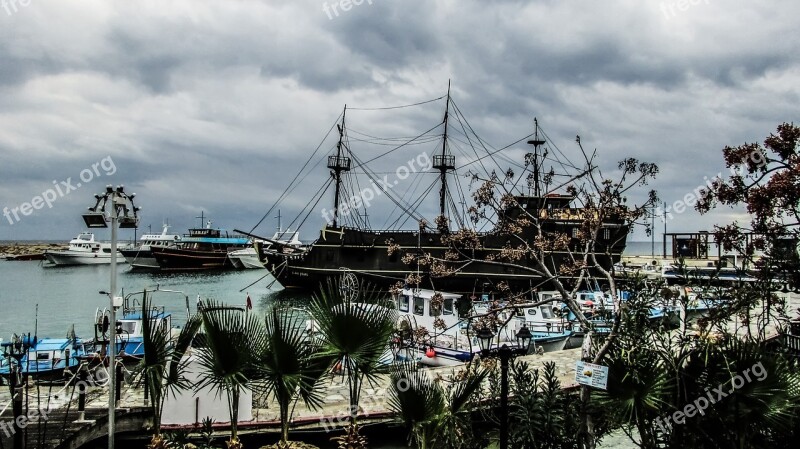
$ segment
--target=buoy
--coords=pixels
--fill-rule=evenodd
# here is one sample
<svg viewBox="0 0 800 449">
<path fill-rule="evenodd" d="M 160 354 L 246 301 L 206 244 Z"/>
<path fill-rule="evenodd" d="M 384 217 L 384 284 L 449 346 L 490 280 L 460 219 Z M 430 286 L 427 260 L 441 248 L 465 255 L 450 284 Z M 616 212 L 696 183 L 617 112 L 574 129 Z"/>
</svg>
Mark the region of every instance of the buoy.
<svg viewBox="0 0 800 449">
<path fill-rule="evenodd" d="M 425 355 L 429 358 L 432 358 L 436 356 L 436 353 L 433 347 L 429 347 L 426 351 Z"/>
</svg>

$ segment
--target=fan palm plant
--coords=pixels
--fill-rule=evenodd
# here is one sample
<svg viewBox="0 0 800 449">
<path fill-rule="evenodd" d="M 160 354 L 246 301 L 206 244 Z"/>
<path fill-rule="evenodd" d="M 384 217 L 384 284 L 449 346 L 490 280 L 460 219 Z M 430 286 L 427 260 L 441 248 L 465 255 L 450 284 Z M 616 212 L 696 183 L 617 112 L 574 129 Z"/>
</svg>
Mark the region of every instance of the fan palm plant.
<svg viewBox="0 0 800 449">
<path fill-rule="evenodd" d="M 263 353 L 266 337 L 264 328 L 260 320 L 253 314 L 238 308 L 226 306 L 208 300 L 203 304 L 200 314 L 204 334 L 205 349 L 196 351 L 200 369 L 200 377 L 196 385 L 198 389 L 207 388 L 214 390 L 220 395 L 225 394 L 227 399 L 231 425 L 231 437 L 227 444 L 230 449 L 242 447 L 238 437 L 238 422 L 239 402 L 242 391 L 258 376 L 259 355 Z"/>
<path fill-rule="evenodd" d="M 190 383 L 184 377 L 185 364 L 182 360 L 200 326 L 200 321 L 197 315 L 190 316 L 186 324 L 181 330 L 176 339 L 172 339 L 167 320 L 161 319 L 157 310 L 153 308 L 146 289 L 143 293 L 141 313 L 144 355 L 135 370 L 136 375 L 141 373 L 146 392 L 150 399 L 150 407 L 153 414 L 153 435 L 150 447 L 161 447 L 164 443 L 161 433 L 161 416 L 166 395 L 190 387 Z"/>
<path fill-rule="evenodd" d="M 480 391 L 481 385 L 487 374 L 486 370 L 476 371 L 468 367 L 465 378 L 454 383 L 453 387 L 447 390 L 429 376 L 426 372 L 418 370 L 410 363 L 396 366 L 391 375 L 392 387 L 389 392 L 389 405 L 409 430 L 410 442 L 420 449 L 430 449 L 442 447 L 462 447 L 465 441 L 471 439 L 469 429 L 471 428 L 469 406 L 471 398 Z"/>
<path fill-rule="evenodd" d="M 266 340 L 259 362 L 260 378 L 263 382 L 267 395 L 274 397 L 279 406 L 281 423 L 281 441 L 278 447 L 290 448 L 288 440 L 291 417 L 290 407 L 295 400 L 300 399 L 310 408 L 315 409 L 322 405 L 323 401 L 316 387 L 320 378 L 328 371 L 331 365 L 331 358 L 315 356 L 319 348 L 319 344 L 310 338 L 301 324 L 304 319 L 293 309 L 282 309 L 275 307 L 266 315 Z"/>
<path fill-rule="evenodd" d="M 356 291 L 345 290 L 337 281 L 329 281 L 327 288 L 323 288 L 319 294 L 315 294 L 311 302 L 310 309 L 321 343 L 319 357 L 335 360 L 337 364 L 341 364 L 341 371 L 348 384 L 350 410 L 348 435 L 354 440 L 361 440 L 358 436 L 357 418 L 361 391 L 364 382 L 375 383 L 380 368 L 397 320 L 396 310 L 386 305 L 386 294 L 369 287 Z"/>
<path fill-rule="evenodd" d="M 797 426 L 797 413 L 800 408 L 800 375 L 781 355 L 766 353 L 756 342 L 744 341 L 729 336 L 721 342 L 698 347 L 687 359 L 678 376 L 679 393 L 674 401 L 678 409 L 700 398 L 711 398 L 715 400 L 703 413 L 686 420 L 685 426 L 674 427 L 671 436 L 671 443 L 698 447 L 711 447 L 722 445 L 729 447 L 779 447 L 792 439 L 792 429 Z"/>
</svg>

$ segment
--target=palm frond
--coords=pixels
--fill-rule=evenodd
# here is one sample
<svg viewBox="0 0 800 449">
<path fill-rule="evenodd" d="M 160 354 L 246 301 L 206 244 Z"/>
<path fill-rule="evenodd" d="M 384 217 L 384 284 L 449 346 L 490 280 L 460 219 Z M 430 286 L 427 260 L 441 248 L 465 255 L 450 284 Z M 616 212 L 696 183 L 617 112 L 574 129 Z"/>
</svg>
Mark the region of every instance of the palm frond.
<svg viewBox="0 0 800 449">
<path fill-rule="evenodd" d="M 201 377 L 197 384 L 199 388 L 209 387 L 220 393 L 240 389 L 256 378 L 258 354 L 262 353 L 265 342 L 265 335 L 263 327 L 255 315 L 236 308 L 228 307 L 209 300 L 202 308 L 200 313 L 206 347 L 196 351 L 198 362 L 201 368 Z"/>
</svg>

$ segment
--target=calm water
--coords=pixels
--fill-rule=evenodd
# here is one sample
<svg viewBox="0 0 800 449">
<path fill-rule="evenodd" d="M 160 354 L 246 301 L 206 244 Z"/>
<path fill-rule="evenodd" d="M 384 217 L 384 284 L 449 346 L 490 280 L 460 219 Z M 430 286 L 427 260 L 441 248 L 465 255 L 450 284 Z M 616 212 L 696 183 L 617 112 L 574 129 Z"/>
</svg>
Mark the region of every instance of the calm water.
<svg viewBox="0 0 800 449">
<path fill-rule="evenodd" d="M 38 335 L 44 337 L 64 337 L 69 327 L 74 324 L 76 333 L 80 337 L 93 337 L 92 325 L 97 308 L 109 307 L 109 297 L 97 293 L 110 288 L 110 266 L 43 267 L 39 261 L 8 261 L 0 260 L 0 338 L 7 339 L 14 333 L 34 332 L 38 303 Z M 128 293 L 145 289 L 152 290 L 157 284 L 162 289 L 180 290 L 184 294 L 155 293 L 153 305 L 164 305 L 168 313 L 173 313 L 173 324 L 182 325 L 187 317 L 184 295 L 188 295 L 191 309 L 194 313 L 198 294 L 204 299 L 211 298 L 230 304 L 245 305 L 248 291 L 255 309 L 262 310 L 276 295 L 275 291 L 266 288 L 267 280 L 263 280 L 250 287 L 248 285 L 259 280 L 267 272 L 260 270 L 252 270 L 208 273 L 175 273 L 171 274 L 136 272 L 130 271 L 127 264 L 121 264 L 117 281 L 118 288 Z M 245 292 L 238 291 L 247 287 Z"/>
</svg>

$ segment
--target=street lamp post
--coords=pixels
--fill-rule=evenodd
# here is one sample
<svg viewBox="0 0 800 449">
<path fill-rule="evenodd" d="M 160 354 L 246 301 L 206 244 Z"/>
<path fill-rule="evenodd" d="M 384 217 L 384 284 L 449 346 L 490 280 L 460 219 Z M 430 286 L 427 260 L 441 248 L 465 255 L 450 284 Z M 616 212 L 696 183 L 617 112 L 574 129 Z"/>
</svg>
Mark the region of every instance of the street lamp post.
<svg viewBox="0 0 800 449">
<path fill-rule="evenodd" d="M 12 399 L 12 406 L 13 418 L 12 422 L 13 442 L 14 449 L 22 449 L 24 444 L 23 437 L 23 429 L 20 423 L 19 417 L 23 415 L 23 396 L 22 394 L 23 380 L 21 375 L 22 371 L 22 359 L 28 352 L 32 344 L 30 334 L 26 337 L 23 333 L 21 337 L 15 335 L 11 342 L 7 343 L 3 343 L 3 356 L 7 359 L 9 367 L 9 386 Z"/>
<path fill-rule="evenodd" d="M 479 345 L 481 349 L 481 356 L 485 358 L 496 358 L 500 360 L 501 366 L 501 378 L 500 407 L 501 411 L 500 436 L 500 442 L 499 449 L 508 449 L 508 395 L 509 397 L 508 375 L 510 360 L 517 356 L 527 354 L 532 340 L 532 335 L 527 326 L 523 326 L 516 334 L 517 345 L 514 347 L 510 347 L 505 343 L 498 348 L 492 348 L 492 342 L 494 338 L 494 334 L 491 330 L 484 328 L 478 332 Z"/>
<path fill-rule="evenodd" d="M 88 228 L 106 228 L 111 223 L 110 292 L 99 292 L 110 297 L 110 323 L 108 351 L 109 361 L 109 412 L 108 421 L 109 436 L 108 445 L 109 449 L 113 449 L 115 437 L 116 382 L 116 363 L 115 359 L 116 347 L 116 308 L 121 306 L 116 297 L 117 285 L 117 228 L 136 228 L 138 224 L 138 212 L 140 208 L 136 207 L 133 201 L 135 193 L 128 194 L 124 192 L 124 186 L 120 185 L 116 189 L 108 185 L 103 195 L 95 194 L 96 204 L 88 208 L 89 212 L 82 216 Z"/>
</svg>

